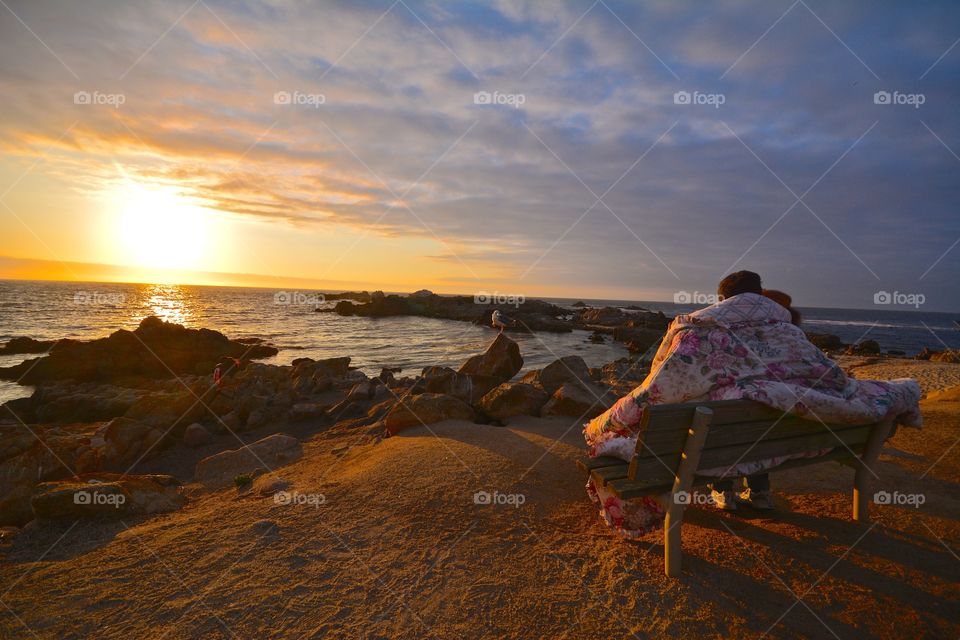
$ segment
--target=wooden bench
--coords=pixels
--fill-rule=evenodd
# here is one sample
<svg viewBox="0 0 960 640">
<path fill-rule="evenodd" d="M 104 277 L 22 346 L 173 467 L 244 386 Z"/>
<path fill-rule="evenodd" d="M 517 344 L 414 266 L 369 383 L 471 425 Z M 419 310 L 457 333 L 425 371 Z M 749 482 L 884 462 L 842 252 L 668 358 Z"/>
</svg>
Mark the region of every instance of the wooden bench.
<svg viewBox="0 0 960 640">
<path fill-rule="evenodd" d="M 598 457 L 579 461 L 578 466 L 591 475 L 595 483 L 623 499 L 669 493 L 664 529 L 665 573 L 671 577 L 679 576 L 681 569 L 681 524 L 688 500 L 677 499 L 678 494 L 689 495 L 694 487 L 713 482 L 719 478 L 697 475 L 698 470 L 720 468 L 779 456 L 816 451 L 833 447 L 832 451 L 822 456 L 790 460 L 776 467 L 774 471 L 834 460 L 854 467 L 853 520 L 867 522 L 871 471 L 884 441 L 894 433 L 894 417 L 869 425 L 829 425 L 804 419 L 749 400 L 728 400 L 649 406 L 643 413 L 636 450 L 629 464 L 618 458 Z"/>
</svg>

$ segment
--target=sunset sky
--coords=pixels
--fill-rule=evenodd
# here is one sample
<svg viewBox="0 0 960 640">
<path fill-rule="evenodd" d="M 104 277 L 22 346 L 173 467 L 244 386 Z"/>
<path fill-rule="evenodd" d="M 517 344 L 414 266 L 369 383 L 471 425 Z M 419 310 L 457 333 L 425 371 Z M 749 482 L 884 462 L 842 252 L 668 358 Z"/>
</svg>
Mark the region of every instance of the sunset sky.
<svg viewBox="0 0 960 640">
<path fill-rule="evenodd" d="M 0 278 L 173 280 L 207 284 L 314 283 L 317 287 L 460 292 L 491 290 L 525 295 L 670 300 L 676 291 L 714 291 L 719 278 L 736 268 L 757 270 L 768 285 L 789 291 L 801 306 L 868 307 L 879 290 L 923 293 L 930 309 L 960 309 L 960 125 L 960 6 L 956 3 L 837 3 L 818 0 L 695 3 L 657 2 L 333 2 L 181 0 L 162 2 L 3 0 L 0 7 Z"/>
</svg>

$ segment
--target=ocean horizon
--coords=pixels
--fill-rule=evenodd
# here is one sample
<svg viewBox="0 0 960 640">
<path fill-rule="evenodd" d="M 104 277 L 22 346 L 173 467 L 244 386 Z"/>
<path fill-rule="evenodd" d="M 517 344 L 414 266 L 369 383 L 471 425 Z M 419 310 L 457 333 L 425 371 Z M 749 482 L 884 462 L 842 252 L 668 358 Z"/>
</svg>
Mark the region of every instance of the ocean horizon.
<svg viewBox="0 0 960 640">
<path fill-rule="evenodd" d="M 425 365 L 459 366 L 466 358 L 483 350 L 495 333 L 491 328 L 458 321 L 416 317 L 363 318 L 315 312 L 333 307 L 336 301 L 326 301 L 319 295 L 333 291 L 192 285 L 96 283 L 0 280 L 0 343 L 22 335 L 43 340 L 66 338 L 86 340 L 107 336 L 118 329 L 135 329 L 142 318 L 151 315 L 190 327 L 214 329 L 232 338 L 261 338 L 280 348 L 277 356 L 263 361 L 269 364 L 289 364 L 294 358 L 351 356 L 353 365 L 368 375 L 376 375 L 384 367 L 400 367 L 406 374 L 419 372 Z M 835 334 L 848 344 L 875 339 L 884 352 L 894 350 L 912 356 L 926 347 L 936 350 L 960 347 L 960 332 L 953 323 L 957 314 L 921 311 L 801 308 L 806 331 Z M 541 367 L 561 356 L 574 354 L 582 356 L 589 366 L 599 366 L 630 354 L 623 345 L 609 340 L 602 345 L 589 342 L 590 332 L 577 330 L 570 333 L 510 333 L 520 344 L 525 370 Z M 540 297 L 547 302 L 571 309 L 578 300 L 592 306 L 639 307 L 673 316 L 707 306 L 659 301 Z M 32 389 L 7 382 L 0 384 L 0 402 L 30 394 Z M 0 356 L 0 366 L 10 366 L 35 355 Z M 523 299 L 504 300 L 503 308 L 524 303 Z"/>
</svg>

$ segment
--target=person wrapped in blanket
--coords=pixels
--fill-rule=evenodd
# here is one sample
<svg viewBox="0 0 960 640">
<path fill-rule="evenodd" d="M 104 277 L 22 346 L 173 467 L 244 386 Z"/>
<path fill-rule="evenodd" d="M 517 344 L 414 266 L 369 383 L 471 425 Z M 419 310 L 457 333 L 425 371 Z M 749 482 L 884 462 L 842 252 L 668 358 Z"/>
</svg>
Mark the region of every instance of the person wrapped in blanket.
<svg viewBox="0 0 960 640">
<path fill-rule="evenodd" d="M 629 462 L 637 443 L 637 431 L 644 407 L 654 404 L 747 398 L 813 420 L 838 424 L 870 424 L 892 414 L 900 425 L 921 428 L 922 422 L 919 410 L 920 387 L 912 378 L 890 381 L 857 380 L 846 375 L 842 368 L 812 343 L 793 321 L 800 318 L 780 302 L 764 296 L 760 276 L 747 270 L 728 275 L 719 285 L 720 302 L 690 314 L 677 316 L 669 326 L 643 383 L 599 416 L 584 425 L 584 435 L 592 456 L 615 456 Z M 668 496 L 652 496 L 623 501 L 590 480 L 586 483 L 589 497 L 599 505 L 601 518 L 621 537 L 635 538 L 661 528 Z M 746 477 L 749 486 L 745 496 L 759 506 L 769 506 L 769 485 L 764 472 L 792 458 L 823 455 L 831 449 L 740 464 L 732 468 L 700 469 L 697 474 L 718 477 L 713 486 L 718 506 L 734 505 L 737 496 L 733 493 L 732 479 Z"/>
</svg>

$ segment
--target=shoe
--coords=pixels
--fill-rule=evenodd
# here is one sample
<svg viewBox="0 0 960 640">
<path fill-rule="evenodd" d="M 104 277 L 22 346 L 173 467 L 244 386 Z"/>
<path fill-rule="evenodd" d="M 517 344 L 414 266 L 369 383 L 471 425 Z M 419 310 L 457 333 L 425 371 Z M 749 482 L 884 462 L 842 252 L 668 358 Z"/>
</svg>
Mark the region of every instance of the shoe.
<svg viewBox="0 0 960 640">
<path fill-rule="evenodd" d="M 732 490 L 722 491 L 711 490 L 711 497 L 715 506 L 720 509 L 726 511 L 735 511 L 737 507 L 736 495 Z"/>
<path fill-rule="evenodd" d="M 754 491 L 748 488 L 739 496 L 739 500 L 749 505 L 753 508 L 758 510 L 767 511 L 774 510 L 774 506 L 772 500 L 772 495 L 769 490 L 761 491 Z"/>
</svg>

